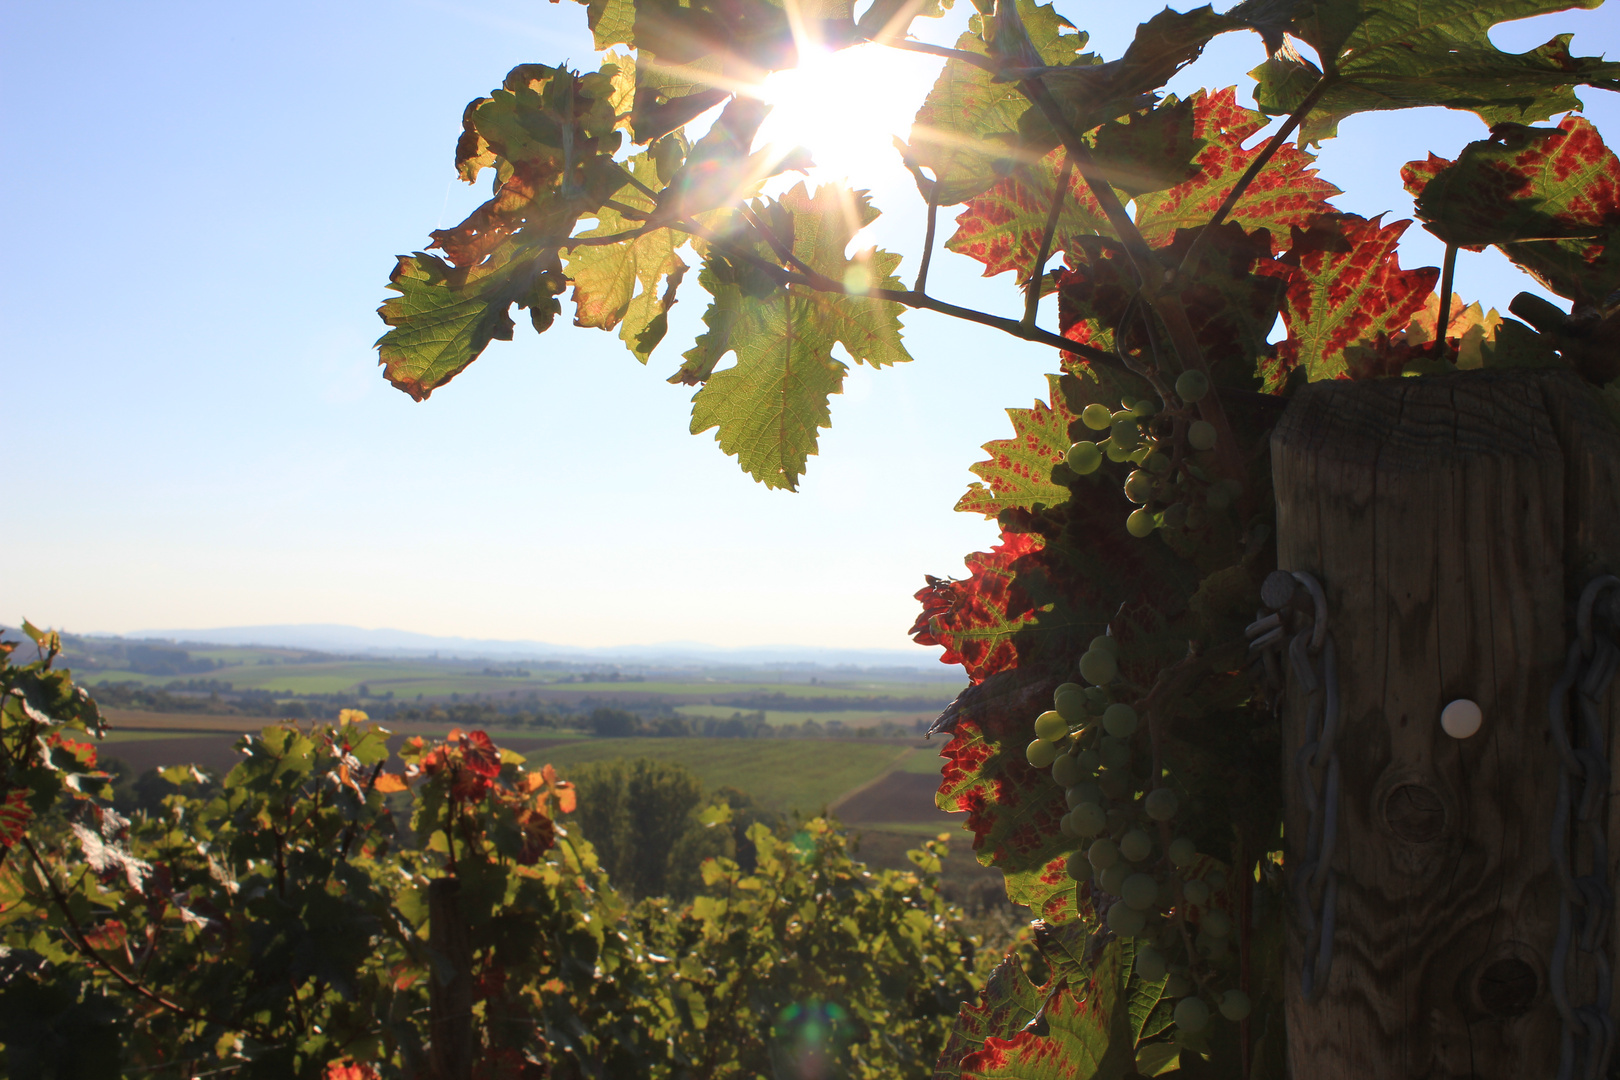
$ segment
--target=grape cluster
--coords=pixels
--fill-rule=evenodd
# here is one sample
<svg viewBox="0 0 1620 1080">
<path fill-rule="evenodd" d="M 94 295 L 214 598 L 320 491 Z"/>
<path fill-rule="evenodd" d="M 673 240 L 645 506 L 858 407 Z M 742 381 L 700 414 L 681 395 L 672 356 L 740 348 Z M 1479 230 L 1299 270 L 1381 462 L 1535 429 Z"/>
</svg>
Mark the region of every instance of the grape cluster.
<svg viewBox="0 0 1620 1080">
<path fill-rule="evenodd" d="M 1159 528 L 1196 531 L 1203 528 L 1210 512 L 1224 511 L 1243 490 L 1236 480 L 1211 478 L 1204 459 L 1217 443 L 1215 426 L 1198 418 L 1185 424 L 1178 445 L 1176 416 L 1159 413 L 1153 398 L 1122 400 L 1117 411 L 1100 402 L 1087 405 L 1079 417 L 1086 428 L 1099 433 L 1099 439 L 1073 442 L 1064 458 L 1069 468 L 1079 475 L 1090 475 L 1102 467 L 1104 461 L 1132 465 L 1122 484 L 1125 496 L 1138 507 L 1125 519 L 1128 533 L 1143 539 Z M 1190 370 L 1182 373 L 1175 383 L 1176 394 L 1189 406 L 1209 394 L 1209 380 L 1202 372 Z"/>
<path fill-rule="evenodd" d="M 1166 776 L 1155 776 L 1149 756 L 1138 751 L 1148 735 L 1133 704 L 1115 699 L 1119 676 L 1118 639 L 1106 634 L 1094 639 L 1079 661 L 1079 672 L 1090 686 L 1067 682 L 1055 690 L 1052 709 L 1040 713 L 1025 756 L 1033 767 L 1050 770 L 1053 780 L 1064 789 L 1067 808 L 1060 830 L 1075 843 L 1066 865 L 1073 880 L 1091 882 L 1093 899 L 1107 929 L 1119 937 L 1137 939 L 1136 973 L 1147 982 L 1165 981 L 1165 996 L 1180 999 L 1173 1012 L 1177 1028 L 1190 1035 L 1204 1029 L 1212 1018 L 1210 999 L 1221 1016 L 1237 1022 L 1250 1014 L 1251 999 L 1236 987 L 1216 993 L 1233 956 L 1234 918 L 1216 899 L 1225 887 L 1224 871 L 1208 871 L 1191 837 L 1175 835 L 1174 825 L 1183 812 L 1183 798 Z"/>
</svg>

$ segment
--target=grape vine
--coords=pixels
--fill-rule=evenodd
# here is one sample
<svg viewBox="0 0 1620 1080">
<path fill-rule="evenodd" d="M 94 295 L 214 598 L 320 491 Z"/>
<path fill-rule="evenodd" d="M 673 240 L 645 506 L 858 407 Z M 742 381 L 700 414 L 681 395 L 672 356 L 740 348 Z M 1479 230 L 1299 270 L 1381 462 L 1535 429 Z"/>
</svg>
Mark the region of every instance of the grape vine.
<svg viewBox="0 0 1620 1080">
<path fill-rule="evenodd" d="M 920 41 L 911 28 L 938 8 L 887 1 L 790 9 L 767 0 L 597 0 L 586 9 L 598 49 L 629 46 L 591 73 L 528 64 L 467 110 L 456 162 L 465 180 L 494 169 L 495 196 L 459 226 L 432 234 L 438 250 L 399 259 L 379 346 L 387 378 L 420 399 L 462 372 L 493 339 L 511 337 L 514 303 L 547 331 L 571 285 L 576 324 L 616 331 L 643 364 L 664 339 L 692 250 L 711 306 L 670 382 L 694 388 L 691 422 L 767 486 L 795 488 L 847 369 L 834 350 L 877 368 L 908 359 L 897 315 L 907 307 L 974 322 L 1056 350 L 1048 400 L 1009 412 L 1016 434 L 992 443 L 958 509 L 997 520 L 1002 542 L 970 557 L 963 580 L 928 579 L 913 635 L 965 669 L 971 684 L 935 727 L 947 733 L 939 805 L 964 813 L 981 861 L 1003 870 L 1010 898 L 1033 909 L 1044 986 L 1010 960 L 961 1014 L 937 1076 L 1283 1075 L 1280 727 L 1243 639 L 1275 560 L 1267 435 L 1293 389 L 1312 379 L 1416 376 L 1489 367 L 1571 365 L 1614 403 L 1620 262 L 1611 253 L 1620 163 L 1578 111 L 1577 87 L 1620 89 L 1620 64 L 1571 54 L 1568 34 L 1518 55 L 1490 43 L 1493 25 L 1570 6 L 1556 1 L 1264 0 L 1153 15 L 1118 59 L 1083 52 L 1087 39 L 1052 6 L 1028 0 L 981 0 L 954 47 Z M 747 84 L 794 62 L 800 34 L 841 48 L 864 42 L 943 58 L 944 66 L 900 152 L 927 210 L 915 285 L 900 282 L 898 256 L 875 248 L 847 255 L 854 233 L 877 216 L 866 195 L 838 185 L 767 187 L 803 159 L 753 147 L 766 110 Z M 1351 114 L 1425 105 L 1473 111 L 1489 130 L 1450 160 L 1431 154 L 1402 173 L 1423 224 L 1448 244 L 1444 268 L 1401 268 L 1397 243 L 1408 225 L 1339 211 L 1311 151 Z M 1024 284 L 1023 311 L 1003 315 L 944 301 L 927 290 L 943 208 L 961 207 L 944 248 Z M 1457 254 L 1494 245 L 1572 309 L 1521 295 L 1510 319 L 1454 296 Z M 1227 32 L 1253 35 L 1255 111 L 1241 107 L 1235 87 L 1165 95 L 1163 85 Z M 1039 326 L 1040 298 L 1056 296 L 1057 327 Z"/>
</svg>

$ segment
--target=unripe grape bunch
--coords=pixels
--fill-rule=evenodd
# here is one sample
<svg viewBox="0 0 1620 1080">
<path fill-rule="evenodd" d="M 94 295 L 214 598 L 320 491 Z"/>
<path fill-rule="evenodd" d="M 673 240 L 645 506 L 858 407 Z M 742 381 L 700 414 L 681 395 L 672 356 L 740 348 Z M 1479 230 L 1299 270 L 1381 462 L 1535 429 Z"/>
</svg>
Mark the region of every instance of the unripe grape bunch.
<svg viewBox="0 0 1620 1080">
<path fill-rule="evenodd" d="M 1210 393 L 1209 379 L 1202 371 L 1184 371 L 1175 382 L 1175 393 L 1183 405 L 1160 413 L 1153 399 L 1122 399 L 1117 410 L 1097 401 L 1084 407 L 1080 422 L 1098 437 L 1074 442 L 1065 454 L 1064 463 L 1079 477 L 1097 473 L 1107 461 L 1130 466 L 1121 480 L 1122 493 L 1136 507 L 1126 517 L 1126 528 L 1131 536 L 1144 539 L 1160 528 L 1181 532 L 1198 532 L 1208 527 L 1210 512 L 1224 512 L 1243 490 L 1238 480 L 1213 478 L 1211 456 L 1218 442 L 1217 429 L 1207 421 L 1193 418 L 1192 406 Z"/>
<path fill-rule="evenodd" d="M 1248 1017 L 1253 1003 L 1237 982 L 1235 919 L 1220 897 L 1225 877 L 1176 826 L 1187 811 L 1183 794 L 1169 774 L 1153 775 L 1150 721 L 1132 701 L 1118 699 L 1130 691 L 1120 677 L 1120 639 L 1108 633 L 1092 639 L 1076 666 L 1083 682 L 1066 682 L 1054 690 L 1051 707 L 1036 715 L 1026 755 L 1031 766 L 1047 770 L 1064 793 L 1065 812 L 1059 826 L 1068 847 L 1065 866 L 1077 889 L 1088 890 L 1099 933 L 1136 941 L 1135 977 L 1150 983 L 1163 982 L 1163 995 L 1178 1000 L 1174 1013 L 1177 1031 L 1193 1036 L 1215 1022 L 1239 1022 Z M 1115 424 L 1116 415 L 1099 406 L 1085 422 Z"/>
</svg>

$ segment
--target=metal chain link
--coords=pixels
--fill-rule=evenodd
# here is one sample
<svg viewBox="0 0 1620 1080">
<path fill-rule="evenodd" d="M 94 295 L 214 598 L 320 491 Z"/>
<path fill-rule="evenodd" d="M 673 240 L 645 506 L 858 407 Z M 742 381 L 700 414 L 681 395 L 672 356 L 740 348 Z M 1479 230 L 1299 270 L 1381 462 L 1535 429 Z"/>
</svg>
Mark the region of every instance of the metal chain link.
<svg viewBox="0 0 1620 1080">
<path fill-rule="evenodd" d="M 1247 629 L 1251 652 L 1262 657 L 1274 702 L 1282 686 L 1274 655 L 1286 647 L 1295 686 L 1307 696 L 1305 738 L 1294 762 L 1308 814 L 1305 856 L 1293 873 L 1293 893 L 1306 939 L 1300 974 L 1302 994 L 1312 1004 L 1323 996 L 1331 966 L 1339 875 L 1331 866 L 1337 841 L 1340 795 L 1340 764 L 1335 748 L 1340 712 L 1336 649 L 1329 625 L 1325 595 L 1319 582 L 1309 573 L 1276 571 L 1267 579 L 1261 595 L 1267 607 Z M 1301 586 L 1308 592 L 1312 606 L 1312 621 L 1289 638 L 1289 610 Z"/>
<path fill-rule="evenodd" d="M 1561 765 L 1551 836 L 1554 863 L 1561 887 L 1558 932 L 1551 959 L 1551 991 L 1563 1024 L 1558 1080 L 1597 1080 L 1605 1075 L 1614 1045 L 1614 1025 L 1611 1015 L 1613 976 L 1607 953 L 1608 933 L 1614 902 L 1607 849 L 1605 804 L 1610 778 L 1605 726 L 1599 708 L 1620 663 L 1608 606 L 1599 611 L 1597 602 L 1604 592 L 1620 585 L 1620 578 L 1605 574 L 1588 583 L 1577 604 L 1576 632 L 1568 650 L 1563 672 L 1550 694 L 1548 710 L 1551 732 Z M 1597 982 L 1591 1000 L 1578 1004 L 1571 997 L 1569 962 L 1572 945 L 1586 960 Z M 1594 633 L 1594 618 L 1608 624 L 1603 635 Z M 1577 704 L 1573 724 L 1569 710 L 1572 690 Z M 1584 850 L 1587 873 L 1576 874 Z"/>
</svg>

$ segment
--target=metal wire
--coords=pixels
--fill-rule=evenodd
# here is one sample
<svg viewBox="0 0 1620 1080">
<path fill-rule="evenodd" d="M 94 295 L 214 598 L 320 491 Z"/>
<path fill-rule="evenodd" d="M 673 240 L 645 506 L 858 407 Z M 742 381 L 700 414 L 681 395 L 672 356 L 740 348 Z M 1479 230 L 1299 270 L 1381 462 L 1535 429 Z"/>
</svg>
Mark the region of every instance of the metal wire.
<svg viewBox="0 0 1620 1080">
<path fill-rule="evenodd" d="M 1616 1036 L 1610 1012 L 1614 982 L 1607 954 L 1608 933 L 1614 901 L 1606 838 L 1606 822 L 1600 815 L 1611 778 L 1601 706 L 1620 661 L 1607 606 L 1597 606 L 1602 593 L 1620 585 L 1620 578 L 1604 574 L 1586 585 L 1576 607 L 1576 626 L 1562 673 L 1550 693 L 1548 711 L 1552 739 L 1559 758 L 1560 772 L 1550 840 L 1560 891 L 1558 931 L 1551 957 L 1551 992 L 1562 1022 L 1559 1080 L 1598 1080 L 1606 1075 Z M 1583 960 L 1590 1000 L 1581 1000 L 1571 985 L 1571 952 Z M 1601 636 L 1595 632 L 1595 619 L 1609 624 Z M 1576 705 L 1572 724 L 1570 705 L 1572 694 Z"/>
<path fill-rule="evenodd" d="M 1340 766 L 1335 747 L 1340 713 L 1336 650 L 1330 630 L 1325 594 L 1319 582 L 1309 573 L 1292 572 L 1292 587 L 1284 580 L 1280 588 L 1268 589 L 1277 605 L 1273 611 L 1261 611 L 1247 629 L 1251 653 L 1262 655 L 1273 692 L 1279 691 L 1274 653 L 1287 648 L 1294 690 L 1306 697 L 1305 737 L 1294 764 L 1308 818 L 1303 859 L 1292 871 L 1292 892 L 1305 938 L 1300 975 L 1301 992 L 1307 1001 L 1315 1004 L 1324 994 L 1331 969 L 1339 877 L 1332 864 L 1337 842 L 1340 794 Z M 1289 639 L 1289 608 L 1302 587 L 1310 596 L 1312 614 L 1309 624 L 1298 628 Z"/>
</svg>

